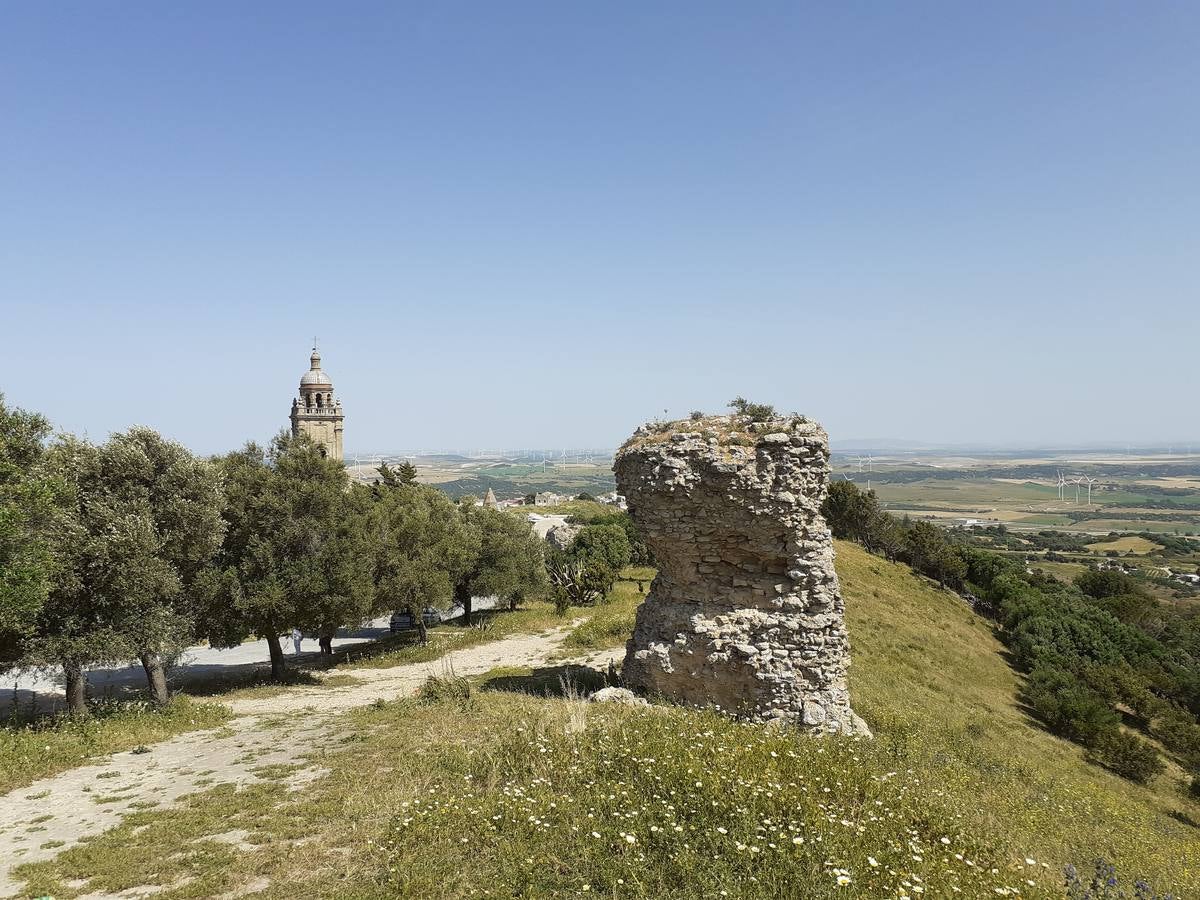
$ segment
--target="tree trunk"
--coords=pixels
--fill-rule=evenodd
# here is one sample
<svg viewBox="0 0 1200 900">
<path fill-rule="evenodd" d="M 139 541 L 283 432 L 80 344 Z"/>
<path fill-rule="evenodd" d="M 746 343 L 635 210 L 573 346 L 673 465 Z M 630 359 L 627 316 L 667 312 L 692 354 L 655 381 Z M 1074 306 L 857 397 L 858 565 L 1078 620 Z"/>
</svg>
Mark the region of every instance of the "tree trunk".
<svg viewBox="0 0 1200 900">
<path fill-rule="evenodd" d="M 424 621 L 423 610 L 416 614 L 415 618 L 418 631 L 419 640 L 422 645 L 428 645 L 428 629 Z"/>
<path fill-rule="evenodd" d="M 86 702 L 86 677 L 81 666 L 74 662 L 64 662 L 63 666 L 65 677 L 65 694 L 69 712 L 72 716 L 86 717 L 88 713 Z"/>
<path fill-rule="evenodd" d="M 286 673 L 286 665 L 282 649 L 279 642 L 279 635 L 272 630 L 267 639 L 271 663 L 271 677 L 275 680 L 283 680 Z"/>
<path fill-rule="evenodd" d="M 157 653 L 147 652 L 139 656 L 148 680 L 149 693 L 152 701 L 155 705 L 161 707 L 166 705 L 169 701 L 169 696 L 165 671 L 161 657 Z"/>
<path fill-rule="evenodd" d="M 453 600 L 455 604 L 463 608 L 463 614 L 460 624 L 465 627 L 470 625 L 471 609 L 471 603 L 472 599 L 470 590 L 460 584 L 455 587 L 453 596 Z"/>
</svg>

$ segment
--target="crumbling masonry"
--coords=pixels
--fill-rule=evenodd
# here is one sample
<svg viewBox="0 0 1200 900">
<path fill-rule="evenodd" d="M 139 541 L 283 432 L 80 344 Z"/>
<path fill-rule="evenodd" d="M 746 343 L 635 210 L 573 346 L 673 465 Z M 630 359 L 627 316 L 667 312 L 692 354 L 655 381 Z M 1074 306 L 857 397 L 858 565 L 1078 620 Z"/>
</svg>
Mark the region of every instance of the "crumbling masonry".
<svg viewBox="0 0 1200 900">
<path fill-rule="evenodd" d="M 737 417 L 717 416 L 642 427 L 619 451 L 614 465 L 618 487 L 658 561 L 659 573 L 638 613 L 622 672 L 627 687 L 687 705 L 715 706 L 745 719 L 789 721 L 817 733 L 869 734 L 866 725 L 851 711 L 847 683 L 849 648 L 830 532 L 820 513 L 829 474 L 827 434 L 816 424 L 797 417 L 750 423 Z"/>
</svg>

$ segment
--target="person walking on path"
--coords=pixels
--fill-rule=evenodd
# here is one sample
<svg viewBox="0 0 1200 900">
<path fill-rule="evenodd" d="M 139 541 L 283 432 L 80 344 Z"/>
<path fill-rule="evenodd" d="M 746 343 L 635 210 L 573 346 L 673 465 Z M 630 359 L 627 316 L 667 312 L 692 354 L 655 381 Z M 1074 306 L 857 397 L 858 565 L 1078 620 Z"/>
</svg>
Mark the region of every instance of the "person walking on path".
<svg viewBox="0 0 1200 900">
<path fill-rule="evenodd" d="M 296 655 L 300 655 L 301 651 L 302 637 L 302 631 L 298 628 L 293 628 L 291 634 L 295 652 Z"/>
<path fill-rule="evenodd" d="M 322 626 L 318 633 L 320 652 L 324 655 L 331 656 L 333 651 L 332 648 L 332 640 L 336 633 L 336 628 L 329 626 Z"/>
</svg>

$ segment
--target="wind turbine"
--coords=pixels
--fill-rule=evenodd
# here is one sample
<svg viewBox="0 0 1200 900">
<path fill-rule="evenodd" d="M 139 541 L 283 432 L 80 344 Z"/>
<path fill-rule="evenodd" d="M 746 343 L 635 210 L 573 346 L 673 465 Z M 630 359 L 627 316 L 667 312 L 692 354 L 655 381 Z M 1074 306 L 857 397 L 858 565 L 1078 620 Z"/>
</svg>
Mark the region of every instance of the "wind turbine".
<svg viewBox="0 0 1200 900">
<path fill-rule="evenodd" d="M 1072 482 L 1076 488 L 1076 494 L 1075 503 L 1078 504 L 1080 497 L 1080 487 L 1083 477 L 1079 476 Z"/>
<path fill-rule="evenodd" d="M 1058 470 L 1058 499 L 1061 501 L 1065 500 L 1064 491 L 1065 486 L 1067 483 L 1065 478 L 1061 470 Z"/>
<path fill-rule="evenodd" d="M 1097 480 L 1089 476 L 1084 476 L 1087 485 L 1088 497 L 1087 501 L 1089 506 L 1092 504 L 1092 486 Z"/>
</svg>

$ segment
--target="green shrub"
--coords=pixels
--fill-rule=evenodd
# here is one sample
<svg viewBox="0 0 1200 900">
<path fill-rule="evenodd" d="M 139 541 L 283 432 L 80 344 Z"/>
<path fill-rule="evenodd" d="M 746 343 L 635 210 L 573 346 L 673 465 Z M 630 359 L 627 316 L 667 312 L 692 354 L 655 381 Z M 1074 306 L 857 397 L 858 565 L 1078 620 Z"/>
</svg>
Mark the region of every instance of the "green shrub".
<svg viewBox="0 0 1200 900">
<path fill-rule="evenodd" d="M 1152 745 L 1140 737 L 1118 730 L 1112 730 L 1101 735 L 1091 751 L 1091 756 L 1094 761 L 1123 777 L 1141 784 L 1147 784 L 1162 771 L 1164 766 L 1157 752 Z"/>
<path fill-rule="evenodd" d="M 734 411 L 736 415 L 747 418 L 753 421 L 764 421 L 776 417 L 776 411 L 773 405 L 753 403 L 740 396 L 738 396 L 728 404 Z"/>
<path fill-rule="evenodd" d="M 1071 673 L 1047 666 L 1037 666 L 1028 676 L 1021 696 L 1050 731 L 1077 741 L 1090 747 L 1104 734 L 1115 730 L 1120 720 L 1104 698 L 1090 689 Z"/>
<path fill-rule="evenodd" d="M 1154 721 L 1151 730 L 1152 734 L 1161 741 L 1167 749 L 1182 756 L 1186 759 L 1200 759 L 1200 727 L 1184 711 L 1172 709 L 1161 718 Z"/>
<path fill-rule="evenodd" d="M 578 533 L 568 552 L 573 556 L 583 558 L 589 561 L 602 563 L 612 573 L 614 580 L 617 573 L 630 564 L 632 560 L 632 549 L 628 535 L 620 525 L 614 524 L 588 525 Z M 611 590 L 611 581 L 604 592 Z"/>
</svg>

